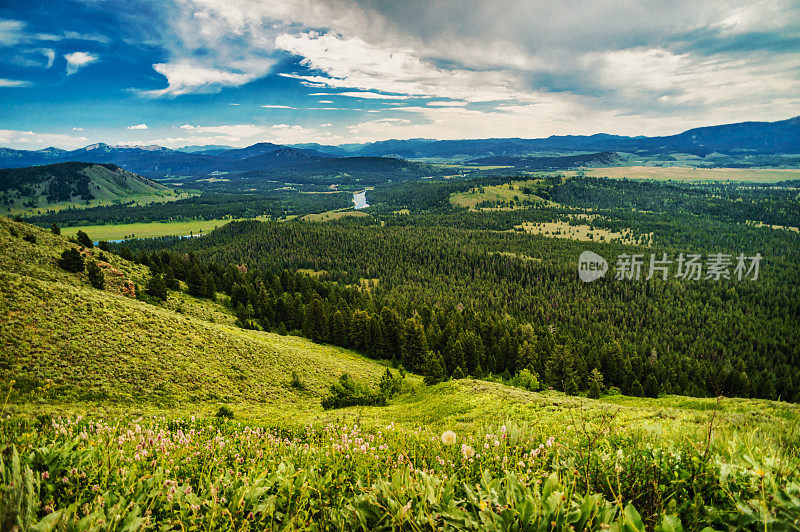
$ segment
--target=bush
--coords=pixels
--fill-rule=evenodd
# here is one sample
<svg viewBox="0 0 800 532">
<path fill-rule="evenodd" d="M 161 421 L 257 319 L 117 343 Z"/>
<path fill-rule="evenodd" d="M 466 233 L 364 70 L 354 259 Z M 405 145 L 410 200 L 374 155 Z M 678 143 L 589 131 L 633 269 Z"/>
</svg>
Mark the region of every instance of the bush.
<svg viewBox="0 0 800 532">
<path fill-rule="evenodd" d="M 60 235 L 61 234 L 61 230 L 57 223 L 54 222 L 51 227 L 51 230 L 52 234 L 56 235 Z"/>
<path fill-rule="evenodd" d="M 89 261 L 87 267 L 87 274 L 90 282 L 93 287 L 97 289 L 103 289 L 105 285 L 104 273 L 97 265 L 95 261 Z"/>
<path fill-rule="evenodd" d="M 109 243 L 107 241 L 103 240 L 98 243 L 98 245 L 99 249 L 106 252 L 110 252 L 111 251 L 111 247 Z"/>
<path fill-rule="evenodd" d="M 535 372 L 531 372 L 529 369 L 525 368 L 512 378 L 510 382 L 513 386 L 525 389 L 529 391 L 537 391 L 541 389 L 541 385 L 538 376 Z"/>
<path fill-rule="evenodd" d="M 290 387 L 296 389 L 301 390 L 305 390 L 305 386 L 300 379 L 296 371 L 292 371 L 291 376 Z"/>
<path fill-rule="evenodd" d="M 62 253 L 61 258 L 58 263 L 61 268 L 67 271 L 75 273 L 84 271 L 84 261 L 80 252 L 77 249 L 71 248 L 66 250 Z"/>
<path fill-rule="evenodd" d="M 355 381 L 346 373 L 343 373 L 339 379 L 339 381 L 330 387 L 330 395 L 322 399 L 322 407 L 326 410 L 351 406 L 386 406 L 386 398 L 383 394 L 374 392 L 364 385 Z"/>
<path fill-rule="evenodd" d="M 403 376 L 398 374 L 396 378 L 388 367 L 381 377 L 379 384 L 380 393 L 387 399 L 388 399 L 400 393 L 402 388 Z"/>
<path fill-rule="evenodd" d="M 37 239 L 35 235 L 33 234 L 28 234 L 23 237 L 24 242 L 25 241 L 34 244 L 37 242 Z"/>
<path fill-rule="evenodd" d="M 227 405 L 221 405 L 215 416 L 218 418 L 225 419 L 232 419 L 234 416 L 233 410 Z"/>
</svg>

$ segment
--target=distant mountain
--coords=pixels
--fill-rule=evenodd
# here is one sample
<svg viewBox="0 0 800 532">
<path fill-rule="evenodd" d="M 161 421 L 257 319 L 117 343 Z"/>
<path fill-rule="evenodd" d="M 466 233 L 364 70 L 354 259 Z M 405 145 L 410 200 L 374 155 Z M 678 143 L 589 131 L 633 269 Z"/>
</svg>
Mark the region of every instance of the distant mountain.
<svg viewBox="0 0 800 532">
<path fill-rule="evenodd" d="M 439 168 L 392 158 L 365 157 L 344 157 L 323 153 L 310 149 L 301 149 L 268 143 L 260 143 L 244 148 L 229 148 L 222 150 L 204 150 L 191 153 L 159 147 L 116 147 L 100 143 L 76 150 L 44 153 L 39 152 L 4 149 L 0 154 L 0 167 L 14 167 L 29 166 L 56 161 L 89 160 L 100 164 L 113 163 L 127 170 L 152 178 L 161 178 L 167 176 L 180 176 L 198 178 L 217 172 L 233 175 L 248 173 L 248 179 L 258 175 L 265 179 L 286 178 L 299 179 L 310 176 L 315 177 L 345 174 L 354 179 L 368 178 L 373 181 L 383 172 L 382 179 L 421 177 L 443 173 Z"/>
<path fill-rule="evenodd" d="M 303 172 L 316 172 L 320 175 L 346 173 L 358 179 L 358 171 L 372 175 L 381 164 L 388 168 L 402 168 L 402 174 L 422 176 L 437 174 L 435 167 L 422 167 L 394 162 L 378 162 L 374 158 L 411 159 L 416 158 L 455 158 L 461 160 L 502 161 L 496 157 L 525 157 L 526 161 L 512 160 L 514 166 L 544 164 L 556 167 L 563 162 L 529 159 L 533 157 L 553 157 L 616 152 L 646 156 L 685 153 L 703 156 L 714 153 L 741 155 L 800 154 L 800 117 L 776 122 L 751 122 L 696 128 L 676 135 L 657 137 L 629 137 L 606 134 L 583 136 L 555 136 L 539 139 L 506 138 L 502 139 L 440 140 L 422 139 L 390 140 L 360 145 L 327 146 L 316 144 L 305 144 L 292 147 L 262 142 L 245 148 L 200 147 L 196 150 L 175 150 L 157 146 L 112 146 L 101 143 L 70 151 L 53 148 L 35 151 L 0 148 L 0 168 L 14 168 L 70 161 L 90 161 L 96 163 L 112 163 L 132 172 L 151 178 L 170 176 L 201 177 L 218 171 L 232 174 L 257 171 L 264 173 L 279 170 L 282 176 L 302 176 Z M 373 158 L 366 161 L 357 158 Z"/>
<path fill-rule="evenodd" d="M 617 166 L 625 163 L 626 159 L 615 152 L 605 151 L 603 152 L 570 156 L 548 157 L 533 157 L 511 156 L 504 155 L 479 158 L 468 160 L 469 164 L 500 166 L 511 166 L 522 169 L 557 169 L 579 167 L 600 167 Z"/>
<path fill-rule="evenodd" d="M 112 201 L 116 200 L 125 201 L 136 197 L 172 194 L 171 189 L 123 169 L 113 164 L 98 164 L 82 162 L 67 162 L 41 166 L 0 170 L 0 202 L 7 206 L 46 207 L 46 204 L 64 202 L 84 202 L 90 200 Z M 45 204 L 40 203 L 43 197 Z"/>
<path fill-rule="evenodd" d="M 448 140 L 419 139 L 382 141 L 360 145 L 335 146 L 303 145 L 324 153 L 369 156 L 394 156 L 406 158 L 460 158 L 469 159 L 504 155 L 513 156 L 534 156 L 546 153 L 600 152 L 609 151 L 654 155 L 674 153 L 685 153 L 703 156 L 716 152 L 726 154 L 795 154 L 800 152 L 800 116 L 786 120 L 774 122 L 747 122 L 697 128 L 675 135 L 652 137 L 637 136 L 633 137 L 604 134 L 584 136 L 566 135 L 535 139 L 507 138 Z"/>
</svg>

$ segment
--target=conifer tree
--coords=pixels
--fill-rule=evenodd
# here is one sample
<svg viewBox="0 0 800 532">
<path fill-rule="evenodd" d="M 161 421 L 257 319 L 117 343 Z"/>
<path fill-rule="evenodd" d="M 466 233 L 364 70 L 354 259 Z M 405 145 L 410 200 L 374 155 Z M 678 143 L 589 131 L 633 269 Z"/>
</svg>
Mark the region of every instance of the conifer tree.
<svg viewBox="0 0 800 532">
<path fill-rule="evenodd" d="M 405 334 L 403 339 L 402 360 L 403 366 L 412 370 L 421 368 L 425 362 L 428 350 L 427 340 L 421 323 L 415 318 L 408 318 L 405 323 Z"/>
</svg>

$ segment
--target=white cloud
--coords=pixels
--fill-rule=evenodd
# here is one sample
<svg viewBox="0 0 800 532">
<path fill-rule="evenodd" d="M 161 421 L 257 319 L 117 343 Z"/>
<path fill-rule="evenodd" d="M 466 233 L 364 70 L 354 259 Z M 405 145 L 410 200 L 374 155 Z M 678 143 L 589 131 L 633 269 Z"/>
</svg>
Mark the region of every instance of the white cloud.
<svg viewBox="0 0 800 532">
<path fill-rule="evenodd" d="M 0 87 L 26 87 L 31 85 L 31 81 L 21 80 L 14 80 L 10 79 L 0 78 Z"/>
<path fill-rule="evenodd" d="M 467 105 L 467 102 L 459 101 L 429 101 L 426 105 L 433 107 L 463 107 Z"/>
<path fill-rule="evenodd" d="M 147 124 L 141 123 L 143 124 L 132 125 L 127 127 L 126 129 L 131 130 L 147 130 L 148 128 Z"/>
<path fill-rule="evenodd" d="M 284 105 L 263 105 L 260 107 L 264 108 L 275 109 L 296 109 L 298 108 Z"/>
<path fill-rule="evenodd" d="M 82 68 L 96 61 L 100 58 L 95 54 L 88 52 L 77 51 L 75 52 L 65 54 L 64 57 L 67 62 L 67 74 L 69 75 L 73 74 Z"/>
<path fill-rule="evenodd" d="M 0 129 L 0 144 L 13 148 L 20 149 L 41 149 L 45 147 L 56 146 L 75 149 L 84 146 L 89 139 L 85 137 L 51 133 L 41 133 L 33 131 L 9 130 L 4 130 Z"/>
<path fill-rule="evenodd" d="M 333 101 L 329 100 L 320 100 L 316 103 L 323 104 L 333 104 Z"/>
<path fill-rule="evenodd" d="M 165 96 L 177 96 L 185 94 L 201 92 L 214 92 L 225 86 L 237 86 L 256 79 L 261 74 L 254 72 L 247 73 L 203 66 L 191 60 L 185 60 L 172 63 L 160 63 L 152 66 L 155 70 L 167 78 L 168 85 L 166 88 L 140 92 L 144 95 L 156 97 Z"/>
<path fill-rule="evenodd" d="M 187 130 L 191 130 L 196 129 L 196 126 L 195 126 L 188 124 L 183 124 L 185 125 L 178 126 L 182 129 Z"/>
<path fill-rule="evenodd" d="M 26 36 L 24 31 L 25 23 L 21 21 L 8 19 L 6 20 L 0 20 L 0 46 L 5 47 L 13 46 L 26 40 Z"/>
<path fill-rule="evenodd" d="M 79 127 L 74 127 L 73 126 L 72 131 L 83 131 L 83 128 Z"/>
</svg>

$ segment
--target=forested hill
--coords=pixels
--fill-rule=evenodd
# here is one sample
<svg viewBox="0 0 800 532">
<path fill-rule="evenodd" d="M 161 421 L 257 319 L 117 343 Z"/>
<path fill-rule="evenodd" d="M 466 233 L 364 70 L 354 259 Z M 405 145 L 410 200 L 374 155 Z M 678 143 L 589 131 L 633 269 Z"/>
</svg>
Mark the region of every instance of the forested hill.
<svg viewBox="0 0 800 532">
<path fill-rule="evenodd" d="M 40 166 L 0 170 L 0 202 L 7 206 L 21 204 L 30 207 L 41 206 L 42 198 L 45 203 L 72 202 L 83 202 L 91 200 L 113 201 L 118 200 L 123 201 L 135 197 L 172 194 L 171 189 L 123 169 L 114 164 L 98 164 L 83 162 L 66 162 Z"/>
<path fill-rule="evenodd" d="M 139 260 L 162 274 L 185 279 L 197 294 L 207 293 L 210 285 L 228 292 L 242 322 L 267 330 L 296 330 L 315 340 L 350 347 L 375 357 L 389 359 L 427 375 L 441 364 L 447 375 L 514 375 L 526 369 L 554 388 L 572 393 L 589 387 L 592 370 L 600 370 L 607 385 L 620 388 L 624 394 L 656 396 L 660 393 L 707 396 L 718 394 L 800 401 L 800 296 L 797 290 L 797 269 L 781 259 L 769 263 L 758 282 L 661 280 L 630 282 L 607 280 L 585 285 L 576 276 L 577 256 L 588 247 L 604 255 L 644 251 L 640 248 L 611 243 L 595 244 L 506 232 L 480 231 L 411 223 L 397 218 L 398 225 L 353 221 L 332 224 L 270 223 L 250 222 L 232 223 L 200 239 L 138 243 Z M 198 264 L 188 271 L 181 257 L 197 257 Z M 296 271 L 318 271 L 319 279 L 295 275 Z M 342 287 L 369 286 L 369 291 Z"/>
</svg>

